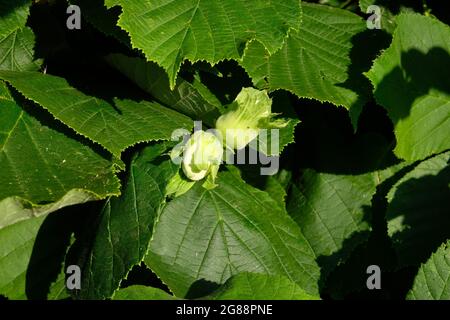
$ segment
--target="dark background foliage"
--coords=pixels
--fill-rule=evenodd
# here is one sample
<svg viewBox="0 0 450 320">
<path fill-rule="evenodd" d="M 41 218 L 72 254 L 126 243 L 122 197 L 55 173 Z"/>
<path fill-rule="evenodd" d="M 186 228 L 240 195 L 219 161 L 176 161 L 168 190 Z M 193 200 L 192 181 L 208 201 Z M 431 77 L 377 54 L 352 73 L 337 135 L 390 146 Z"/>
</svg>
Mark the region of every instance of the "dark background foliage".
<svg viewBox="0 0 450 320">
<path fill-rule="evenodd" d="M 288 146 L 281 159 L 281 167 L 292 174 L 294 181 L 298 180 L 303 170 L 307 168 L 329 173 L 359 174 L 385 168 L 399 162 L 392 152 L 395 142 L 392 123 L 384 109 L 373 100 L 365 104 L 355 133 L 352 127 L 348 113 L 344 108 L 297 97 L 283 92 L 277 92 L 272 95 L 289 99 L 301 123 L 297 126 L 294 143 Z M 63 1 L 33 7 L 29 24 L 36 35 L 36 57 L 44 59 L 43 67 L 48 74 L 63 76 L 71 85 L 85 93 L 108 100 L 117 97 L 139 100 L 140 98 L 151 99 L 148 93 L 144 92 L 104 62 L 103 56 L 111 52 L 134 53 L 129 48 L 112 38 L 101 33 L 84 19 L 82 30 L 68 30 L 65 26 L 67 4 Z M 387 207 L 386 195 L 395 182 L 406 173 L 406 168 L 384 182 L 378 187 L 368 212 L 373 227 L 366 241 L 354 248 L 352 244 L 353 236 L 346 240 L 342 252 L 352 247 L 350 257 L 321 281 L 321 296 L 325 299 L 404 299 L 412 283 L 422 259 L 410 267 L 399 267 L 396 253 L 392 246 L 392 240 L 387 233 L 386 213 Z M 85 242 L 99 214 L 100 202 L 65 208 L 48 216 L 38 235 L 27 274 L 27 296 L 32 299 L 44 298 L 50 284 L 56 277 L 70 243 L 70 235 L 73 231 L 79 244 Z M 185 78 L 192 77 L 192 69 L 199 69 L 202 80 L 208 87 L 224 104 L 230 102 L 244 86 L 252 86 L 251 80 L 246 73 L 236 62 L 225 61 L 212 68 L 202 63 L 192 64 L 185 62 L 181 71 Z M 388 48 L 391 38 L 390 34 L 380 31 L 370 37 L 369 46 L 355 38 L 352 54 L 352 67 L 367 71 L 380 49 Z M 429 10 L 444 22 L 449 22 L 445 1 L 433 0 L 426 1 L 427 7 L 420 1 L 380 1 L 380 5 L 385 5 L 396 14 L 403 4 L 419 12 Z M 122 288 L 138 283 L 169 290 L 145 265 L 134 266 L 126 281 L 122 281 Z M 369 290 L 364 286 L 367 275 L 364 268 L 371 264 L 377 264 L 384 270 L 382 290 Z M 425 56 L 418 56 L 418 52 L 410 52 L 403 58 L 410 63 L 431 64 L 435 56 L 444 54 L 436 50 Z M 360 11 L 356 1 L 330 1 L 325 4 L 343 7 L 364 16 Z M 449 227 L 424 252 L 427 257 L 436 250 L 443 239 L 450 238 Z M 46 241 L 57 241 L 61 244 L 56 254 L 50 259 L 45 258 Z M 257 187 L 264 186 L 265 182 L 254 178 L 244 175 L 247 182 Z M 142 144 L 127 150 L 124 158 L 127 163 Z M 41 275 L 35 268 L 45 259 L 47 274 Z M 432 178 L 421 181 L 423 189 L 436 183 Z M 42 238 L 38 236 L 44 232 L 52 232 L 54 239 Z M 76 244 L 69 253 L 66 264 L 70 264 L 71 257 L 76 254 Z M 330 257 L 320 257 L 319 266 Z M 429 83 L 430 86 L 439 86 L 438 78 L 434 78 L 436 83 Z M 218 69 L 225 77 L 214 76 Z M 420 74 L 411 76 L 423 79 Z M 358 84 L 360 79 L 353 79 Z"/>
</svg>

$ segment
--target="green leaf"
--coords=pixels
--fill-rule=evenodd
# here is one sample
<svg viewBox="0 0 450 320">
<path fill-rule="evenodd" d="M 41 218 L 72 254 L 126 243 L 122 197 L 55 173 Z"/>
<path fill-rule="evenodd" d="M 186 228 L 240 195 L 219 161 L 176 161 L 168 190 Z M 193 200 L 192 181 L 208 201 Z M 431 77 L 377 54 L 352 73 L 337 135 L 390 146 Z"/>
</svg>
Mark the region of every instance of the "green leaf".
<svg viewBox="0 0 450 320">
<path fill-rule="evenodd" d="M 272 112 L 279 114 L 282 120 L 288 122 L 285 127 L 274 129 L 276 131 L 269 130 L 264 133 L 260 133 L 257 139 L 257 150 L 267 156 L 280 156 L 285 147 L 295 141 L 294 133 L 297 126 L 300 122 L 293 106 L 288 92 L 281 91 L 273 95 Z M 256 145 L 252 146 L 256 149 Z"/>
<path fill-rule="evenodd" d="M 236 175 L 240 179 L 242 178 L 246 183 L 260 190 L 264 191 L 273 199 L 278 202 L 279 206 L 285 208 L 286 206 L 285 199 L 287 195 L 286 191 L 290 182 L 291 177 L 289 172 L 283 169 L 272 175 L 261 175 L 261 167 L 253 165 L 239 165 L 239 167 L 231 166 L 227 166 L 227 170 Z"/>
<path fill-rule="evenodd" d="M 153 237 L 150 243 L 149 252 L 145 259 L 146 263 L 178 297 L 202 296 L 207 292 L 196 292 L 195 287 L 203 282 L 222 284 L 230 277 L 241 272 L 251 272 L 285 276 L 297 284 L 309 294 L 318 295 L 318 285 L 319 271 L 314 254 L 298 228 L 281 206 L 266 193 L 253 188 L 241 180 L 235 173 L 223 172 L 218 175 L 218 187 L 209 191 L 197 184 L 185 194 L 168 203 L 155 225 Z"/>
<path fill-rule="evenodd" d="M 378 103 L 385 107 L 393 124 L 397 143 L 394 153 L 400 158 L 413 161 L 422 159 L 450 148 L 450 140 L 447 135 L 450 130 L 450 79 L 447 72 L 450 68 L 450 27 L 440 22 L 436 19 L 416 14 L 401 14 L 397 19 L 398 26 L 394 34 L 392 44 L 374 63 L 373 68 L 366 74 L 373 84 L 375 97 Z"/>
<path fill-rule="evenodd" d="M 279 156 L 282 152 L 286 146 L 294 142 L 294 134 L 296 126 L 301 122 L 297 119 L 291 119 L 283 118 L 283 121 L 289 121 L 285 127 L 278 129 L 271 129 L 267 130 L 264 134 L 260 134 L 257 139 L 258 143 L 258 150 L 264 154 L 270 156 Z"/>
<path fill-rule="evenodd" d="M 30 0 L 15 1 L 7 0 L 0 0 L 0 10 L 1 14 L 0 19 L 0 39 L 2 39 L 6 36 L 19 29 L 24 27 L 26 23 L 29 13 L 29 9 L 31 5 L 32 1 Z"/>
<path fill-rule="evenodd" d="M 32 30 L 25 26 L 29 12 L 31 1 L 20 1 L 0 0 L 0 70 L 24 70 L 31 71 L 39 69 L 40 65 L 39 61 L 34 61 L 34 52 L 35 38 Z"/>
<path fill-rule="evenodd" d="M 175 88 L 172 91 L 169 86 L 169 80 L 167 75 L 164 70 L 155 63 L 146 61 L 143 59 L 130 57 L 120 54 L 112 54 L 107 57 L 108 62 L 135 83 L 142 89 L 152 95 L 157 101 L 194 119 L 205 121 L 208 125 L 213 126 L 216 118 L 220 115 L 218 109 L 221 105 L 220 101 L 202 84 L 197 76 L 190 82 L 178 76 Z"/>
<path fill-rule="evenodd" d="M 54 283 L 53 282 L 51 286 L 48 294 L 47 297 L 48 300 L 62 300 L 70 298 L 66 285 L 66 275 L 63 269 L 62 271 L 58 276 Z"/>
<path fill-rule="evenodd" d="M 241 273 L 232 277 L 222 286 L 219 289 L 205 299 L 218 300 L 318 300 L 321 298 L 315 294 L 315 296 L 308 294 L 295 283 L 284 276 L 278 275 L 273 275 L 250 273 Z"/>
<path fill-rule="evenodd" d="M 450 237 L 450 217 L 449 213 L 450 203 L 450 190 L 449 186 L 450 176 L 450 152 L 446 152 L 420 163 L 395 184 L 389 192 L 387 198 L 389 202 L 386 215 L 388 223 L 388 232 L 392 239 L 394 248 L 397 253 L 399 266 L 418 265 L 426 260 L 433 251 L 444 241 Z"/>
<path fill-rule="evenodd" d="M 450 240 L 446 243 L 442 244 L 436 252 L 432 254 L 429 260 L 421 266 L 415 278 L 413 288 L 408 292 L 407 299 L 410 300 L 450 300 Z"/>
<path fill-rule="evenodd" d="M 280 204 L 285 207 L 285 200 L 287 195 L 285 189 L 279 180 L 274 176 L 268 176 L 266 182 L 265 188 L 264 191 L 265 191 L 275 200 Z"/>
<path fill-rule="evenodd" d="M 4 83 L 0 82 L 0 161 L 1 165 L 0 170 L 0 201 L 0 228 L 24 219 L 49 213 L 65 206 L 97 199 L 101 199 L 111 195 L 119 194 L 119 182 L 114 173 L 113 163 L 95 152 L 86 145 L 68 137 L 56 126 L 53 120 L 39 122 L 32 115 L 33 108 L 16 102 L 10 94 Z"/>
<path fill-rule="evenodd" d="M 113 300 L 178 300 L 178 299 L 160 289 L 156 288 L 139 285 L 134 285 L 126 288 L 121 289 L 115 293 Z"/>
<path fill-rule="evenodd" d="M 169 182 L 166 188 L 166 192 L 167 196 L 172 197 L 177 197 L 187 192 L 195 183 L 195 181 L 190 180 L 181 173 L 181 171 L 178 171 L 172 178 Z"/>
<path fill-rule="evenodd" d="M 252 42 L 246 50 L 241 63 L 251 77 L 255 86 L 273 91 L 279 89 L 284 89 L 304 98 L 312 98 L 324 102 L 329 102 L 349 109 L 353 124 L 356 125 L 360 113 L 365 99 L 346 85 L 350 78 L 349 70 L 351 62 L 350 53 L 353 45 L 352 41 L 355 36 L 366 28 L 364 21 L 356 15 L 347 11 L 327 6 L 323 6 L 304 3 L 303 8 L 303 19 L 298 32 L 291 31 L 289 36 L 281 50 L 271 55 L 267 51 L 260 43 Z"/>
<path fill-rule="evenodd" d="M 0 230 L 0 286 L 0 293 L 11 299 L 59 299 L 67 297 L 63 268 L 64 260 L 70 242 L 74 224 L 80 213 L 74 209 L 72 212 L 56 212 L 44 217 L 32 218 L 7 227 Z"/>
<path fill-rule="evenodd" d="M 250 273 L 240 273 L 228 279 L 219 289 L 218 289 L 210 295 L 200 298 L 202 300 L 317 300 L 321 297 L 309 295 L 296 284 L 284 276 Z M 118 291 L 114 296 L 114 300 L 181 300 L 167 293 L 160 289 L 138 285 L 134 285 Z"/>
<path fill-rule="evenodd" d="M 295 141 L 295 129 L 300 122 L 293 106 L 288 92 L 279 92 L 273 96 L 272 111 L 279 114 L 283 121 L 288 122 L 286 126 L 275 131 L 267 130 L 267 136 L 260 133 L 258 137 L 258 151 L 269 156 L 280 156 L 285 147 Z M 271 142 L 273 138 L 275 142 Z M 271 143 L 275 143 L 273 147 Z"/>
<path fill-rule="evenodd" d="M 26 299 L 25 280 L 26 282 L 26 272 L 33 248 L 34 242 L 38 231 L 45 217 L 40 217 L 27 220 L 0 230 L 0 240 L 2 244 L 0 247 L 0 293 L 12 299 Z"/>
<path fill-rule="evenodd" d="M 141 153 L 131 164 L 127 181 L 121 196 L 108 199 L 102 209 L 94 237 L 88 236 L 92 245 L 87 256 L 80 256 L 80 266 L 83 260 L 87 262 L 82 267 L 82 276 L 81 289 L 75 297 L 83 299 L 101 299 L 110 298 L 134 265 L 139 264 L 146 253 L 152 232 L 153 223 L 165 201 L 165 190 L 169 181 L 180 168 L 171 162 L 168 156 L 158 157 L 161 152 L 159 145 L 145 148 Z"/>
<path fill-rule="evenodd" d="M 187 59 L 191 61 L 205 60 L 210 63 L 214 64 L 224 59 L 237 59 L 241 57 L 245 46 L 248 41 L 255 40 L 262 44 L 271 54 L 278 50 L 282 45 L 289 30 L 298 28 L 301 16 L 300 0 L 286 0 L 281 3 L 275 3 L 269 0 L 253 0 L 249 1 L 227 0 L 183 0 L 179 1 L 165 0 L 149 0 L 137 2 L 129 0 L 105 1 L 108 7 L 119 4 L 123 12 L 117 24 L 129 33 L 134 48 L 142 49 L 148 61 L 155 61 L 168 72 L 171 88 L 175 86 L 177 73 L 182 62 Z"/>
<path fill-rule="evenodd" d="M 6 80 L 27 98 L 39 104 L 49 111 L 59 120 L 79 133 L 100 144 L 116 156 L 120 157 L 121 152 L 128 147 L 140 142 L 156 140 L 169 140 L 173 131 L 179 128 L 192 129 L 192 124 L 189 118 L 156 103 L 144 102 L 137 102 L 129 100 L 121 100 L 115 99 L 113 104 L 97 98 L 88 96 L 69 85 L 65 79 L 59 77 L 33 72 L 22 72 L 0 71 L 0 78 Z"/>
<path fill-rule="evenodd" d="M 376 180 L 375 175 L 371 173 L 358 175 L 341 175 L 317 172 L 308 168 L 303 172 L 298 184 L 292 186 L 291 195 L 288 205 L 288 212 L 301 228 L 303 234 L 317 257 L 322 269 L 322 273 L 327 274 L 346 258 L 356 246 L 367 239 L 371 228 L 370 220 L 371 216 L 371 199 L 376 190 Z"/>
<path fill-rule="evenodd" d="M 40 63 L 34 60 L 34 51 L 35 39 L 34 34 L 30 28 L 27 27 L 22 29 L 16 29 L 3 37 L 0 37 L 0 70 L 27 71 L 34 71 L 39 69 Z"/>
</svg>

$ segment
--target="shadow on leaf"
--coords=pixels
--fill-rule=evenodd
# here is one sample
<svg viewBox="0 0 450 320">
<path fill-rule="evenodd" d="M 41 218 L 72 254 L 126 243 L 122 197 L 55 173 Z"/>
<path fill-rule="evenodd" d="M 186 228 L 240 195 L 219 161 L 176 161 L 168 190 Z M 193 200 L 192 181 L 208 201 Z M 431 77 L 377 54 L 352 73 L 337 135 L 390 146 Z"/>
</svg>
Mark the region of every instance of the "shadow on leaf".
<svg viewBox="0 0 450 320">
<path fill-rule="evenodd" d="M 435 250 L 446 240 L 450 238 L 450 189 L 448 184 L 450 180 L 450 167 L 446 167 L 436 175 L 428 175 L 418 178 L 411 178 L 399 185 L 391 202 L 388 207 L 387 216 L 392 234 L 392 239 L 398 255 L 400 267 L 408 265 L 418 266 L 426 261 Z"/>
<path fill-rule="evenodd" d="M 41 226 L 36 237 L 26 273 L 26 294 L 29 299 L 46 299 L 52 284 L 63 270 L 65 256 L 71 241 L 71 237 L 79 221 L 82 221 L 80 211 L 83 207 L 78 205 L 76 206 L 68 207 L 52 213 L 47 216 Z"/>
<path fill-rule="evenodd" d="M 193 299 L 200 298 L 212 293 L 213 292 L 219 288 L 220 284 L 203 279 L 198 279 L 200 280 L 195 281 L 190 287 L 185 297 L 187 299 Z"/>
<path fill-rule="evenodd" d="M 450 70 L 450 55 L 442 48 L 434 47 L 425 54 L 415 49 L 401 53 L 401 66 L 397 66 L 387 75 L 382 80 L 375 91 L 375 95 L 380 103 L 385 106 L 394 125 L 410 115 L 412 106 L 415 101 L 435 90 L 442 93 L 450 94 L 450 83 L 448 75 L 448 70 Z"/>
</svg>

